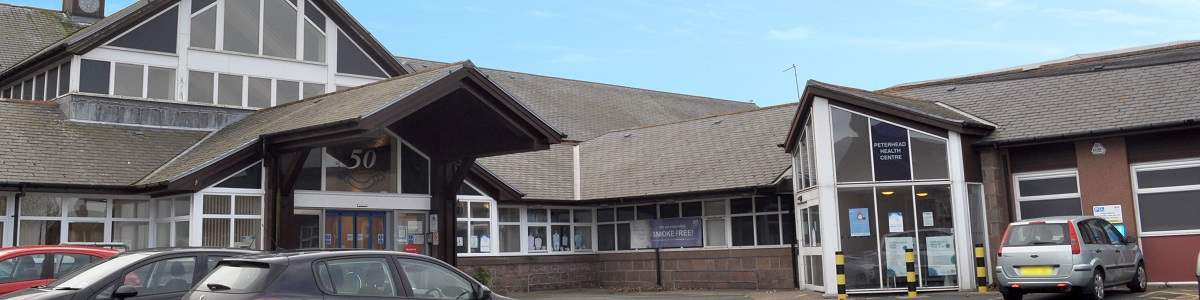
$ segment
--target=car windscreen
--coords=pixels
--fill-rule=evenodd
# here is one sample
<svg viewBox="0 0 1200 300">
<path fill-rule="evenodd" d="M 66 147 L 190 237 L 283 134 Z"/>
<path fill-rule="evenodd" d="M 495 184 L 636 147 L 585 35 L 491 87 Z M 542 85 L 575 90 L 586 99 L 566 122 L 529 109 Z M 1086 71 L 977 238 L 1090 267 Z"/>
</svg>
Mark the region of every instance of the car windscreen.
<svg viewBox="0 0 1200 300">
<path fill-rule="evenodd" d="M 1068 245 L 1069 241 L 1067 223 L 1035 223 L 1033 224 L 1013 225 L 1008 229 L 1007 238 L 1004 242 L 1004 247 L 1032 246 L 1055 245 Z"/>
<path fill-rule="evenodd" d="M 85 288 L 94 283 L 101 280 L 125 267 L 152 255 L 152 253 L 131 253 L 116 256 L 100 262 L 84 267 L 86 269 L 77 270 L 49 284 L 48 287 L 55 289 L 80 289 Z"/>
<path fill-rule="evenodd" d="M 266 285 L 269 280 L 271 273 L 271 266 L 265 263 L 238 261 L 222 261 L 200 284 L 196 286 L 196 290 L 222 293 L 248 293 L 261 291 Z"/>
</svg>

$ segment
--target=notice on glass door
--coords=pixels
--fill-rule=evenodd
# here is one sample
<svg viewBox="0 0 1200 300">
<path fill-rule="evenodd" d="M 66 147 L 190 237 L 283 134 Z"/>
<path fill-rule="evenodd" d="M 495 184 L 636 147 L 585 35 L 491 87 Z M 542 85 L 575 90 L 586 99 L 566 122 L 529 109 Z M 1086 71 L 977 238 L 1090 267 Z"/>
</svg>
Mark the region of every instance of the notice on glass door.
<svg viewBox="0 0 1200 300">
<path fill-rule="evenodd" d="M 904 218 L 902 212 L 890 212 L 888 215 L 889 233 L 900 233 L 904 231 Z"/>
<path fill-rule="evenodd" d="M 933 212 L 923 212 L 922 215 L 923 222 L 923 226 L 927 227 L 931 227 L 934 226 L 934 221 Z"/>
<path fill-rule="evenodd" d="M 850 237 L 866 237 L 871 235 L 869 211 L 868 208 L 849 208 L 849 217 Z"/>
</svg>

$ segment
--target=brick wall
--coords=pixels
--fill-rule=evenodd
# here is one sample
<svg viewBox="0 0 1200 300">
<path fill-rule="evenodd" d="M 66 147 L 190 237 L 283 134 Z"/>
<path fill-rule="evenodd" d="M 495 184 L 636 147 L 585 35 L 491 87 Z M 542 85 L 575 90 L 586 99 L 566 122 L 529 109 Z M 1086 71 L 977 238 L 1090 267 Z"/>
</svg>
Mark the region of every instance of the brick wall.
<svg viewBox="0 0 1200 300">
<path fill-rule="evenodd" d="M 595 269 L 597 256 L 592 253 L 582 255 L 550 255 L 528 256 L 484 257 L 458 257 L 458 264 L 461 270 L 474 277 L 481 268 L 487 270 L 491 276 L 491 280 L 488 284 L 489 288 L 501 294 L 517 292 L 578 288 L 597 287 L 597 278 Z"/>
<path fill-rule="evenodd" d="M 470 257 L 459 257 L 459 266 L 469 274 L 474 274 L 481 268 L 488 270 L 492 277 L 490 287 L 501 293 L 591 287 L 616 288 L 656 288 L 656 272 L 653 252 L 638 252 L 552 256 Z M 761 249 L 670 251 L 661 251 L 663 287 L 669 289 L 792 289 L 794 273 L 790 248 Z"/>
</svg>

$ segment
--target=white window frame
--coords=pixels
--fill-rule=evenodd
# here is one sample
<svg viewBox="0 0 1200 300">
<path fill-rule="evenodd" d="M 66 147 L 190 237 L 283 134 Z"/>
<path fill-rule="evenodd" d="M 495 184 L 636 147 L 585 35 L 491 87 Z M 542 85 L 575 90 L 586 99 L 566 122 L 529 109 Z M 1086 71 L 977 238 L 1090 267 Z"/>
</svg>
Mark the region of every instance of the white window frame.
<svg viewBox="0 0 1200 300">
<path fill-rule="evenodd" d="M 188 194 L 158 198 L 154 199 L 154 220 L 151 232 L 151 236 L 155 243 L 154 245 L 158 248 L 158 224 L 168 224 L 167 228 L 169 231 L 167 235 L 166 247 L 186 247 L 190 245 L 190 241 L 192 238 L 189 231 L 189 240 L 188 244 L 180 245 L 175 243 L 176 239 L 177 228 L 180 222 L 188 222 L 189 230 L 192 223 L 192 211 L 194 195 Z M 186 199 L 184 202 L 188 209 L 188 214 L 180 215 L 176 213 L 174 204 L 180 199 Z M 168 215 L 158 215 L 159 208 L 163 207 L 165 204 Z"/>
<path fill-rule="evenodd" d="M 193 199 L 193 209 L 200 209 L 192 212 L 195 221 L 189 225 L 201 232 L 196 236 L 189 235 L 189 240 L 197 242 L 192 244 L 202 245 L 203 237 L 203 219 L 220 219 L 229 221 L 229 239 L 227 247 L 234 247 L 235 243 L 239 242 L 236 233 L 236 220 L 253 219 L 259 220 L 258 237 L 258 249 L 263 249 L 263 241 L 265 238 L 263 234 L 263 213 L 265 210 L 265 198 L 262 192 L 255 193 L 237 192 L 225 192 L 222 190 L 235 190 L 233 189 L 210 189 L 196 194 L 196 198 Z M 203 212 L 204 196 L 228 196 L 230 203 L 230 211 L 226 214 L 212 214 Z M 239 196 L 246 197 L 258 197 L 259 211 L 259 215 L 244 215 L 236 213 L 236 201 Z"/>
<path fill-rule="evenodd" d="M 297 95 L 300 97 L 292 102 L 296 102 L 305 99 L 304 90 L 304 84 L 316 84 L 324 86 L 324 83 L 267 76 L 248 75 L 217 71 L 200 68 L 189 68 L 189 72 L 193 71 L 213 74 L 212 97 L 208 102 L 190 102 L 186 99 L 180 100 L 171 100 L 178 102 L 198 103 L 209 104 L 224 107 L 259 109 L 267 108 L 250 107 L 248 104 L 248 81 L 250 77 L 270 80 L 270 108 L 281 104 L 278 99 L 277 81 L 284 81 L 297 82 Z M 220 75 L 236 76 L 241 78 L 242 83 L 240 105 L 236 106 L 218 103 L 220 79 Z M 179 72 L 176 70 L 176 77 L 179 78 Z M 184 88 L 189 88 L 185 83 Z"/>
<path fill-rule="evenodd" d="M 18 221 L 60 221 L 59 244 L 79 243 L 68 240 L 70 223 L 99 223 L 103 224 L 104 237 L 102 242 L 107 243 L 113 242 L 112 237 L 113 222 L 143 222 L 153 229 L 153 212 L 155 209 L 151 200 L 142 196 L 127 196 L 115 197 L 111 195 L 64 194 L 34 194 L 39 197 L 53 197 L 59 199 L 60 212 L 58 216 L 23 216 L 18 212 L 12 212 L 18 217 Z M 106 206 L 105 217 L 70 217 L 67 202 L 72 199 L 80 199 L 103 200 Z M 125 200 L 146 201 L 149 210 L 147 218 L 117 218 L 113 216 L 114 200 Z M 151 236 L 147 238 L 147 247 L 153 247 L 155 243 L 152 229 L 148 229 Z M 20 240 L 19 232 L 14 231 L 12 235 L 12 244 L 17 244 Z M 25 201 L 29 194 L 20 200 Z M 6 228 L 10 225 L 5 223 Z"/>
<path fill-rule="evenodd" d="M 1072 168 L 1070 169 L 1064 169 L 1045 171 L 1015 173 L 1012 175 L 1014 207 L 1014 215 L 1017 220 L 1022 220 L 1021 211 L 1021 203 L 1030 201 L 1053 200 L 1059 200 L 1073 198 L 1080 198 L 1080 211 L 1084 212 L 1082 205 L 1082 200 L 1080 192 L 1078 173 L 1077 169 Z M 1022 196 L 1020 192 L 1020 181 L 1061 178 L 1074 177 L 1076 186 L 1076 192 L 1071 193 L 1031 196 Z"/>
<path fill-rule="evenodd" d="M 304 13 L 305 9 L 315 9 L 328 19 L 328 15 L 318 8 L 310 7 L 302 0 L 294 4 L 289 1 L 282 1 L 296 10 L 296 46 L 296 57 L 283 57 L 267 55 L 263 53 L 264 26 L 265 4 L 263 0 L 252 0 L 258 2 L 259 7 L 258 26 L 258 36 L 257 53 L 246 53 L 224 50 L 225 4 L 226 0 L 217 0 L 211 5 L 198 10 L 194 13 L 188 12 L 188 23 L 197 15 L 215 9 L 216 19 L 214 49 L 196 47 L 191 46 L 190 39 L 187 43 L 187 50 L 213 52 L 231 55 L 245 56 L 325 66 L 329 66 L 329 52 L 322 62 L 305 60 L 303 52 L 304 34 L 304 22 L 314 23 L 307 20 Z M 322 34 L 326 36 L 326 43 L 329 42 L 328 34 L 330 27 L 322 25 L 317 27 L 326 29 Z M 332 29 L 341 29 L 335 23 Z"/>
<path fill-rule="evenodd" d="M 118 35 L 112 38 L 102 46 L 104 47 L 118 49 L 124 51 L 138 52 L 159 55 L 173 56 L 178 57 L 178 53 L 163 52 L 131 48 L 112 45 L 111 43 L 123 37 L 133 31 L 138 29 L 144 25 L 166 13 L 169 9 L 177 9 L 177 17 L 180 15 L 189 13 L 182 10 L 181 6 L 177 3 L 169 6 L 150 17 L 149 17 Z M 177 30 L 182 27 L 177 26 Z M 191 15 L 189 15 L 189 21 Z"/>
<path fill-rule="evenodd" d="M 1200 158 L 1185 159 L 1142 163 L 1132 164 L 1130 167 L 1135 213 L 1134 215 L 1138 232 L 1138 237 L 1174 236 L 1185 235 L 1195 235 L 1200 234 L 1200 228 L 1195 229 L 1156 231 L 1144 231 L 1142 224 L 1142 219 L 1140 208 L 1140 194 L 1149 194 L 1200 190 L 1200 185 L 1189 185 L 1151 188 L 1140 188 L 1137 175 L 1139 171 L 1150 171 L 1200 167 Z"/>
<path fill-rule="evenodd" d="M 459 195 L 455 203 L 466 203 L 465 212 L 468 216 L 456 216 L 456 222 L 466 222 L 467 237 L 465 237 L 467 246 L 467 252 L 457 252 L 458 255 L 463 256 L 473 254 L 488 254 L 498 252 L 497 246 L 497 225 L 498 217 L 494 217 L 498 213 L 498 209 L 496 201 L 489 197 L 485 196 L 463 195 Z M 489 237 L 488 248 L 489 251 L 471 252 L 470 241 L 474 234 L 471 225 L 474 222 L 485 222 L 488 226 Z M 488 205 L 489 217 L 480 218 L 472 216 L 471 203 L 483 203 Z M 463 184 L 474 190 L 479 191 L 470 184 L 464 181 Z M 480 243 L 483 242 L 481 238 Z M 480 247 L 482 250 L 482 243 Z"/>
<path fill-rule="evenodd" d="M 14 193 L 0 193 L 0 199 L 4 199 L 3 204 L 4 214 L 0 214 L 0 225 L 4 233 L 0 242 L 3 247 L 12 247 L 15 242 L 16 234 L 14 225 L 15 205 L 16 202 Z"/>
</svg>

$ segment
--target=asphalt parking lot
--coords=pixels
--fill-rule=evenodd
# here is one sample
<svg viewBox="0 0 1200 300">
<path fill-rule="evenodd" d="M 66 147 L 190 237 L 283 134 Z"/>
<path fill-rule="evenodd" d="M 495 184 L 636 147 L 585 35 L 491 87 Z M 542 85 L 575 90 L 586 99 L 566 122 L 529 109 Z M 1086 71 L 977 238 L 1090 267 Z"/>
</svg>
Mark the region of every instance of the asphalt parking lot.
<svg viewBox="0 0 1200 300">
<path fill-rule="evenodd" d="M 619 299 L 627 299 L 696 300 L 758 300 L 827 299 L 818 293 L 790 290 L 768 291 L 669 291 L 647 292 L 617 292 L 601 289 L 577 289 L 514 294 L 509 296 L 516 299 L 529 300 L 552 299 L 600 300 Z M 1199 300 L 1195 286 L 1185 286 L 1183 287 L 1153 287 L 1145 293 L 1131 293 L 1122 289 L 1109 289 L 1107 299 L 1170 299 Z M 997 300 L 1002 299 L 999 293 L 992 292 L 987 294 L 952 292 L 932 292 L 920 294 L 919 299 L 976 299 Z M 1050 294 L 1031 294 L 1024 298 L 1031 300 L 1061 300 L 1074 299 L 1068 295 Z M 906 299 L 902 294 L 877 294 L 875 295 L 851 295 L 850 299 Z"/>
</svg>

